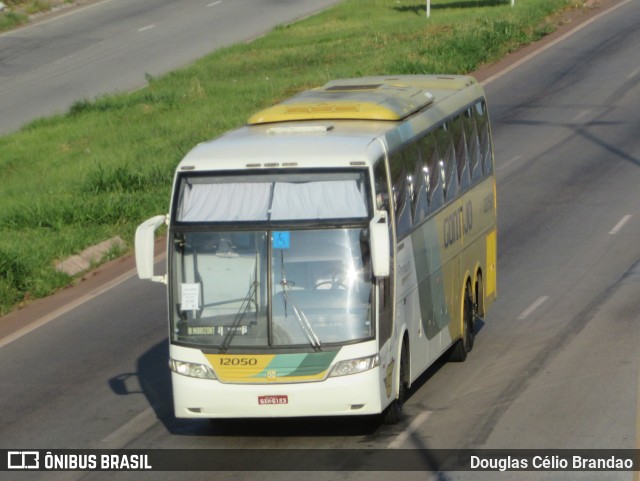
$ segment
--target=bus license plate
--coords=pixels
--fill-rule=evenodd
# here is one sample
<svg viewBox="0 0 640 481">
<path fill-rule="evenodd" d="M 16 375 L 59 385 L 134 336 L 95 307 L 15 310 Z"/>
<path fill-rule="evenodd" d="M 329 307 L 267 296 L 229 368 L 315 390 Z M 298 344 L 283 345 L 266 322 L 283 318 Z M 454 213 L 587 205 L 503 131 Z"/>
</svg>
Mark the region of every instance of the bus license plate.
<svg viewBox="0 0 640 481">
<path fill-rule="evenodd" d="M 288 404 L 288 395 L 271 395 L 267 396 L 258 396 L 258 405 L 275 405 Z"/>
</svg>

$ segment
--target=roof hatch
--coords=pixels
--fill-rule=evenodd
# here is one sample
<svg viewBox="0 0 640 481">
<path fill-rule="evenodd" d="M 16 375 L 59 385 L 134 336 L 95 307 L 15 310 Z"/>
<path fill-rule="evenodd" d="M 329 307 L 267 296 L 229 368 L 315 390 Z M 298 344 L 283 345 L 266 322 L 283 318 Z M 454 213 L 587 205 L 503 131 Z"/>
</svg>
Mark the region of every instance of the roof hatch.
<svg viewBox="0 0 640 481">
<path fill-rule="evenodd" d="M 403 119 L 433 102 L 434 97 L 427 91 L 419 86 L 404 84 L 401 79 L 395 78 L 374 77 L 370 83 L 365 79 L 356 79 L 334 80 L 321 87 L 303 92 L 281 103 L 254 114 L 248 121 L 249 125 L 279 122 L 306 120 L 333 120 L 343 119 L 366 120 L 384 120 L 395 121 Z"/>
</svg>

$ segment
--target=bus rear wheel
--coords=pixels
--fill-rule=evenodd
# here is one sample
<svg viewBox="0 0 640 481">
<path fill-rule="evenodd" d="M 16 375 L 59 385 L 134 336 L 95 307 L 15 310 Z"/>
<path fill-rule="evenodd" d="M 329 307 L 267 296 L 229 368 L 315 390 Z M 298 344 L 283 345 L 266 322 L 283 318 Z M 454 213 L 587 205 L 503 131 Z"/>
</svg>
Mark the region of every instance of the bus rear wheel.
<svg viewBox="0 0 640 481">
<path fill-rule="evenodd" d="M 457 341 L 449 353 L 449 361 L 454 362 L 464 362 L 466 359 L 474 344 L 474 307 L 469 287 L 467 289 L 465 295 L 463 310 L 463 329 L 462 338 Z"/>
</svg>

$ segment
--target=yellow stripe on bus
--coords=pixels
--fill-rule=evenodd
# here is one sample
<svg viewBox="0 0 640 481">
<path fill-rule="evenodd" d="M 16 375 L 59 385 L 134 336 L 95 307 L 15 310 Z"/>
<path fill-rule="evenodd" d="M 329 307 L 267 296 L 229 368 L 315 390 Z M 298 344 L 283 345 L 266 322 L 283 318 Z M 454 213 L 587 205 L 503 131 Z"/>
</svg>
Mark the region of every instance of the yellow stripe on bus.
<svg viewBox="0 0 640 481">
<path fill-rule="evenodd" d="M 496 292 L 497 286 L 496 266 L 497 260 L 497 234 L 495 229 L 487 235 L 486 244 L 487 253 L 486 262 L 487 267 L 486 292 L 487 297 L 494 296 Z"/>
</svg>

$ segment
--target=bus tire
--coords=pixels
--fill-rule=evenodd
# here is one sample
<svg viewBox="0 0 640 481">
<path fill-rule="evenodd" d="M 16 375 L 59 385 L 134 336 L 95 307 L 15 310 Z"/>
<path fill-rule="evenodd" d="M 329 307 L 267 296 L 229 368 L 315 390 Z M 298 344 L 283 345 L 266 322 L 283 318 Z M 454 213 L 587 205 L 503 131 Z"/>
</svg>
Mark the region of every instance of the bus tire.
<svg viewBox="0 0 640 481">
<path fill-rule="evenodd" d="M 482 273 L 479 271 L 477 276 L 476 285 L 475 313 L 475 316 L 482 318 L 485 316 L 484 307 L 484 289 L 483 284 Z"/>
<path fill-rule="evenodd" d="M 469 284 L 468 288 L 464 307 L 465 313 L 465 322 L 466 330 L 468 334 L 468 352 L 470 352 L 473 348 L 475 340 L 475 332 L 476 326 L 475 322 L 476 316 L 476 305 L 473 299 L 472 294 L 471 287 Z"/>
<path fill-rule="evenodd" d="M 383 413 L 383 420 L 385 424 L 391 425 L 399 423 L 401 421 L 403 413 L 403 404 L 407 394 L 406 371 L 405 363 L 408 359 L 406 349 L 406 342 L 403 346 L 401 357 L 399 360 L 400 364 L 399 367 L 400 371 L 399 376 L 399 390 L 398 397 L 387 407 Z"/>
<path fill-rule="evenodd" d="M 449 354 L 449 361 L 454 362 L 464 362 L 466 359 L 474 344 L 474 308 L 469 289 L 466 289 L 463 311 L 463 329 L 462 338 L 455 343 Z"/>
</svg>

